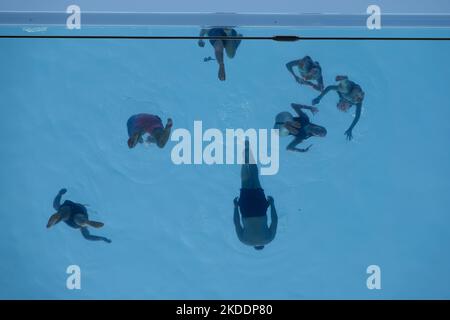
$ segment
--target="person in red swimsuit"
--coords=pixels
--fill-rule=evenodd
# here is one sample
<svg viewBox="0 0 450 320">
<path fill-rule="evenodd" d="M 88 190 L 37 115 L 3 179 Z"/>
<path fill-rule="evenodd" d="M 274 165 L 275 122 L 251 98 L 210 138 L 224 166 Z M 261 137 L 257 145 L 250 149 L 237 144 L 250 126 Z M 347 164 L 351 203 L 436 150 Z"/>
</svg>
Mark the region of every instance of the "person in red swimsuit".
<svg viewBox="0 0 450 320">
<path fill-rule="evenodd" d="M 156 143 L 159 148 L 163 148 L 167 142 L 170 136 L 171 129 L 173 124 L 172 119 L 169 118 L 165 127 L 163 126 L 162 121 L 159 117 L 155 115 L 141 113 L 130 117 L 127 122 L 128 136 L 129 134 L 128 144 L 129 148 L 133 148 L 139 143 L 145 142 L 143 136 L 147 134 L 145 141 L 148 143 Z"/>
</svg>

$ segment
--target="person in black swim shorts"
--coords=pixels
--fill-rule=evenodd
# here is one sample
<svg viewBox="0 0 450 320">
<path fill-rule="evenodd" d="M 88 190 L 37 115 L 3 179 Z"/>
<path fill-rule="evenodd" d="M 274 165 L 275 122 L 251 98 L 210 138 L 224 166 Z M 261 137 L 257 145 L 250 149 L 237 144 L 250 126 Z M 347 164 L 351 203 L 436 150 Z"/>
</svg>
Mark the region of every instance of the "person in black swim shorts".
<svg viewBox="0 0 450 320">
<path fill-rule="evenodd" d="M 245 244 L 254 247 L 257 251 L 262 249 L 275 238 L 278 222 L 278 218 L 274 203 L 274 199 L 270 196 L 266 197 L 264 191 L 261 186 L 258 175 L 258 168 L 254 161 L 250 161 L 251 154 L 248 139 L 245 143 L 245 162 L 242 166 L 241 173 L 241 185 L 240 196 L 234 199 L 234 221 L 236 233 L 240 241 Z M 268 220 L 266 211 L 270 206 L 271 212 L 271 223 L 268 228 Z M 242 225 L 241 222 L 241 215 L 242 217 Z"/>
</svg>

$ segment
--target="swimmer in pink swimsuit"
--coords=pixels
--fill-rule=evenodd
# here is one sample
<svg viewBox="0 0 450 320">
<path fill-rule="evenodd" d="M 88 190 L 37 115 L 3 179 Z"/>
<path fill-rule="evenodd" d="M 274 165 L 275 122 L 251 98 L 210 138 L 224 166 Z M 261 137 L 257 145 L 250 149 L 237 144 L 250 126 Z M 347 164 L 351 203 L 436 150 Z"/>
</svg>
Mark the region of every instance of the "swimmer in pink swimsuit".
<svg viewBox="0 0 450 320">
<path fill-rule="evenodd" d="M 158 147 L 163 148 L 167 142 L 170 136 L 171 128 L 173 124 L 171 119 L 169 118 L 165 127 L 163 125 L 161 120 L 158 116 L 149 114 L 138 114 L 130 117 L 127 122 L 128 134 L 129 135 L 128 144 L 129 148 L 133 148 L 139 143 L 144 143 L 143 136 L 147 132 L 148 136 L 146 140 L 149 143 L 156 143 Z"/>
</svg>

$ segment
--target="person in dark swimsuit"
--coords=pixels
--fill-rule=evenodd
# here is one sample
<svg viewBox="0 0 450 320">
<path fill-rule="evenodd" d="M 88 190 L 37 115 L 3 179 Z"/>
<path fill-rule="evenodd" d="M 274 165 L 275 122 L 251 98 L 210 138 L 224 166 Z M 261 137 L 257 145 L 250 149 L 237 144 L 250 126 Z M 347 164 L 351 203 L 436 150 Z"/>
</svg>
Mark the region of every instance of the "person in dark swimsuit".
<svg viewBox="0 0 450 320">
<path fill-rule="evenodd" d="M 258 168 L 251 153 L 248 140 L 245 143 L 245 150 L 244 152 L 245 162 L 242 166 L 241 173 L 241 185 L 240 196 L 234 199 L 234 222 L 236 234 L 241 242 L 247 245 L 252 246 L 257 250 L 261 250 L 275 238 L 278 222 L 278 218 L 274 203 L 274 199 L 270 196 L 266 197 L 259 180 Z M 271 223 L 269 228 L 266 210 L 271 207 Z M 242 217 L 242 225 L 241 220 L 240 214 Z"/>
<path fill-rule="evenodd" d="M 234 40 L 230 39 L 210 39 L 210 43 L 214 48 L 216 60 L 219 65 L 218 78 L 223 82 L 226 78 L 224 60 L 224 50 L 230 59 L 234 58 L 238 47 L 239 47 L 241 40 L 239 39 Z M 230 28 L 216 27 L 209 29 L 201 29 L 199 36 L 202 37 L 208 36 L 209 37 L 242 37 L 242 35 L 237 33 L 234 29 Z M 198 42 L 199 47 L 204 47 L 205 43 L 201 38 Z"/>
<path fill-rule="evenodd" d="M 60 203 L 62 195 L 68 191 L 65 189 L 61 189 L 56 196 L 53 202 L 53 207 L 57 212 L 51 216 L 47 224 L 47 228 L 51 227 L 62 221 L 63 221 L 70 227 L 76 229 L 80 229 L 82 234 L 85 239 L 93 241 L 104 241 L 111 244 L 111 240 L 105 237 L 91 235 L 88 229 L 88 226 L 96 228 L 101 228 L 104 224 L 100 222 L 90 220 L 87 212 L 86 207 L 81 204 L 77 203 L 67 200 L 62 204 Z"/>
<path fill-rule="evenodd" d="M 354 104 L 356 106 L 356 110 L 355 117 L 352 122 L 349 128 L 344 133 L 349 141 L 353 139 L 352 131 L 358 122 L 360 118 L 362 109 L 362 105 L 364 98 L 365 94 L 361 87 L 354 82 L 349 80 L 347 76 L 336 76 L 337 85 L 331 85 L 326 88 L 321 94 L 312 101 L 313 106 L 320 103 L 321 99 L 330 91 L 334 91 L 338 92 L 339 100 L 337 104 L 337 108 L 346 113 Z"/>
<path fill-rule="evenodd" d="M 311 137 L 325 137 L 328 131 L 324 127 L 311 123 L 309 118 L 305 112 L 301 109 L 309 110 L 313 115 L 319 110 L 315 107 L 292 103 L 291 106 L 297 113 L 298 117 L 291 117 L 292 119 L 287 121 L 279 122 L 275 122 L 275 129 L 283 129 L 287 135 L 291 135 L 295 137 L 293 141 L 287 146 L 287 150 L 299 152 L 307 152 L 312 145 L 310 145 L 306 148 L 297 148 L 297 145 Z"/>
</svg>

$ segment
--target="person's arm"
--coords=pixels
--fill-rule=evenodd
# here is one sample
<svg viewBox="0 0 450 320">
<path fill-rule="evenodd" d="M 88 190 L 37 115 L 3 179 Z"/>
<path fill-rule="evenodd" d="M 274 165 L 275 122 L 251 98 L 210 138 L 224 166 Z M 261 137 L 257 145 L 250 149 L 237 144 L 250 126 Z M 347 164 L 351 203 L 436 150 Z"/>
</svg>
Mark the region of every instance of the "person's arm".
<svg viewBox="0 0 450 320">
<path fill-rule="evenodd" d="M 87 227 L 82 227 L 81 230 L 81 232 L 84 238 L 91 241 L 104 241 L 108 243 L 111 243 L 111 240 L 105 237 L 99 236 L 91 235 Z"/>
<path fill-rule="evenodd" d="M 63 195 L 68 191 L 64 188 L 60 190 L 54 199 L 53 204 L 53 208 L 58 211 L 61 205 L 61 199 L 62 195 Z"/>
<path fill-rule="evenodd" d="M 319 103 L 320 103 L 321 99 L 330 91 L 332 90 L 336 91 L 338 90 L 338 86 L 336 85 L 331 85 L 324 89 L 321 94 L 312 101 L 312 104 L 315 105 Z"/>
<path fill-rule="evenodd" d="M 165 127 L 163 130 L 162 134 L 158 137 L 157 142 L 157 144 L 159 148 L 163 148 L 166 144 L 170 136 L 171 129 L 173 125 L 172 119 L 169 118 Z"/>
<path fill-rule="evenodd" d="M 292 103 L 291 106 L 296 112 L 299 116 L 302 116 L 304 114 L 302 110 L 302 109 L 309 110 L 313 115 L 319 111 L 317 107 L 309 106 L 300 104 Z"/>
<path fill-rule="evenodd" d="M 308 146 L 309 147 L 302 149 L 304 148 L 297 148 L 296 146 L 301 143 L 304 139 L 297 137 L 287 146 L 287 150 L 298 152 L 307 152 L 310 148 L 312 145 L 312 144 Z"/>
<path fill-rule="evenodd" d="M 352 140 L 353 137 L 352 132 L 353 129 L 358 122 L 360 118 L 362 107 L 362 103 L 358 103 L 356 106 L 356 112 L 355 117 L 352 122 L 349 128 L 345 131 L 345 135 L 346 135 L 348 140 Z"/>
<path fill-rule="evenodd" d="M 300 60 L 294 60 L 292 61 L 287 63 L 286 66 L 286 67 L 288 70 L 292 75 L 297 82 L 301 79 L 295 74 L 295 73 L 293 68 L 298 65 Z"/>
<path fill-rule="evenodd" d="M 269 196 L 268 199 L 269 204 L 271 209 L 271 224 L 269 228 L 269 231 L 271 236 L 271 240 L 273 240 L 275 238 L 277 229 L 278 221 L 278 217 L 274 203 L 274 201 L 273 197 Z"/>
<path fill-rule="evenodd" d="M 208 33 L 208 29 L 201 29 L 199 35 L 199 37 L 203 37 Z M 199 47 L 204 47 L 205 45 L 205 43 L 203 39 L 199 39 L 198 43 Z"/>
<path fill-rule="evenodd" d="M 234 213 L 233 217 L 235 228 L 236 233 L 240 241 L 242 241 L 243 237 L 243 228 L 241 224 L 240 217 L 238 202 L 238 198 L 236 197 L 233 202 L 234 202 Z"/>
</svg>

